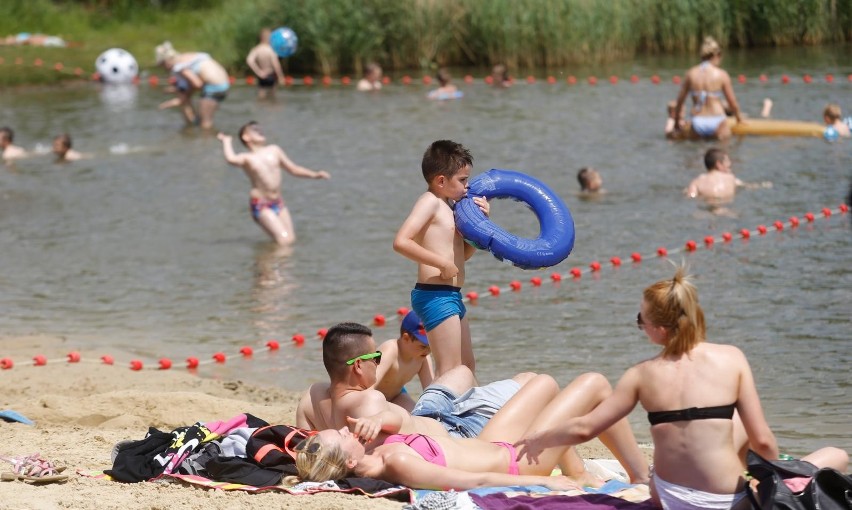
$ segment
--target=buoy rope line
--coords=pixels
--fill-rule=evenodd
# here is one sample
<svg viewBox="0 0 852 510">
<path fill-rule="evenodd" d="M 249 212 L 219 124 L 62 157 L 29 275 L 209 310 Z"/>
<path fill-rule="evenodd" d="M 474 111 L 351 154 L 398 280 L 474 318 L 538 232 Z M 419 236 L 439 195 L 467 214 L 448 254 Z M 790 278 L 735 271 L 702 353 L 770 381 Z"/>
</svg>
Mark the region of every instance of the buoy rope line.
<svg viewBox="0 0 852 510">
<path fill-rule="evenodd" d="M 531 75 L 521 78 L 512 77 L 507 81 L 511 84 L 534 84 L 541 82 L 553 85 L 562 82 L 571 85 L 586 83 L 592 86 L 605 82 L 615 85 L 624 82 L 636 84 L 644 80 L 637 75 L 633 74 L 625 78 L 614 75 L 599 77 L 595 75 L 580 77 L 573 75 L 557 78 L 552 74 L 542 78 Z M 808 84 L 852 83 L 852 74 L 848 74 L 845 80 L 828 72 L 821 77 L 809 74 L 797 75 L 783 74 L 771 77 L 763 72 L 755 78 L 749 78 L 744 73 L 731 78 L 742 84 L 755 80 L 761 83 L 779 82 L 783 84 L 801 83 Z M 291 75 L 285 75 L 285 86 L 300 85 L 309 86 L 320 85 L 327 86 L 336 85 L 349 86 L 358 80 L 345 75 L 335 79 L 327 75 L 317 79 L 308 74 L 298 78 Z M 36 58 L 29 62 L 20 57 L 8 59 L 0 56 L 0 65 L 31 65 L 35 67 L 51 68 L 58 72 L 83 77 L 86 72 L 80 66 L 70 70 L 61 62 L 56 62 L 51 66 L 43 58 Z M 424 75 L 418 79 L 408 75 L 404 75 L 396 81 L 404 86 L 419 83 L 430 86 L 434 80 L 432 76 Z M 683 78 L 678 74 L 666 79 L 654 74 L 644 79 L 656 85 L 667 82 L 679 85 Z M 467 84 L 484 83 L 493 86 L 493 77 L 489 75 L 481 78 L 467 74 L 460 79 Z M 255 85 L 257 80 L 253 75 L 242 78 L 230 76 L 231 85 L 243 84 L 248 85 Z M 174 84 L 174 80 L 170 78 L 162 78 L 156 75 L 151 75 L 144 79 L 152 86 L 157 86 L 161 83 Z M 92 81 L 100 81 L 100 75 L 96 72 L 87 75 Z M 394 81 L 388 76 L 384 76 L 381 83 L 389 86 Z M 143 80 L 137 76 L 132 83 L 138 84 Z"/>
<path fill-rule="evenodd" d="M 785 222 L 778 220 L 769 225 L 760 224 L 754 229 L 742 228 L 738 233 L 724 232 L 719 236 L 706 235 L 701 242 L 689 239 L 682 246 L 671 248 L 659 247 L 652 253 L 643 254 L 634 252 L 624 259 L 615 255 L 609 259 L 608 264 L 614 267 L 622 266 L 623 259 L 637 264 L 648 258 L 664 258 L 682 252 L 692 253 L 698 250 L 701 243 L 707 249 L 711 249 L 716 243 L 731 243 L 735 239 L 745 240 L 764 237 L 772 230 L 780 233 L 786 229 L 797 229 L 802 222 L 813 223 L 819 218 L 828 219 L 834 214 L 846 215 L 850 209 L 845 203 L 834 209 L 823 207 L 819 213 L 807 212 L 802 217 L 792 216 Z M 70 364 L 93 363 L 117 366 L 114 357 L 110 355 L 104 355 L 97 359 L 84 359 L 78 351 L 69 352 L 64 358 L 47 358 L 40 354 L 27 361 L 16 362 L 7 357 L 0 359 L 0 369 L 7 370 L 17 366 L 43 366 L 49 364 L 66 362 Z M 229 356 L 249 358 L 255 354 L 279 350 L 282 344 L 276 340 L 268 340 L 264 345 L 256 347 L 243 346 L 236 353 L 229 355 L 219 351 L 206 359 L 190 356 L 185 361 L 185 368 L 192 370 L 215 363 L 222 364 L 226 362 Z M 577 265 L 564 274 L 556 272 L 549 274 L 550 281 L 559 282 L 564 279 L 579 280 L 585 274 L 600 272 L 605 265 L 596 260 L 583 267 Z M 173 361 L 168 358 L 160 358 L 156 364 L 147 365 L 138 359 L 130 360 L 126 365 L 132 370 L 138 371 L 143 369 L 166 370 L 173 368 Z M 520 292 L 524 284 L 519 280 L 512 280 L 506 288 L 493 285 L 489 287 L 483 297 L 496 297 L 505 292 Z M 375 315 L 372 320 L 373 326 L 382 327 L 408 314 L 408 308 L 402 307 L 390 319 L 382 314 Z M 471 291 L 464 296 L 464 302 L 474 304 L 481 298 L 478 292 Z M 291 338 L 291 343 L 298 348 L 306 342 L 303 334 L 296 333 Z M 544 283 L 544 278 L 540 276 L 532 276 L 528 282 L 536 288 Z M 323 339 L 327 331 L 324 327 L 316 332 L 318 338 Z"/>
</svg>

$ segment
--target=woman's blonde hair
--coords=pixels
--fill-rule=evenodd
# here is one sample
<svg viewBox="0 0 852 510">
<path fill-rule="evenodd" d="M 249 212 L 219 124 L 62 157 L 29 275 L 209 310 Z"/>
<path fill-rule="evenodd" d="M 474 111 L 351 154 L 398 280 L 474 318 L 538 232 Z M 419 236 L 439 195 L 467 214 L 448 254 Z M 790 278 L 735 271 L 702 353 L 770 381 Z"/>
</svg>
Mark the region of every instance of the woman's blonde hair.
<svg viewBox="0 0 852 510">
<path fill-rule="evenodd" d="M 172 45 L 168 40 L 159 45 L 155 49 L 155 53 L 156 61 L 157 65 L 161 65 L 165 62 L 177 56 L 178 52 L 174 49 Z"/>
<path fill-rule="evenodd" d="M 297 446 L 297 452 L 295 462 L 298 473 L 298 480 L 288 479 L 288 483 L 303 481 L 321 482 L 340 479 L 346 476 L 350 470 L 347 465 L 348 456 L 338 444 L 328 445 L 321 443 L 319 435 L 312 435 Z"/>
<path fill-rule="evenodd" d="M 659 281 L 645 289 L 643 296 L 647 304 L 647 315 L 644 319 L 652 325 L 665 327 L 669 333 L 669 338 L 663 350 L 663 356 L 678 356 L 688 352 L 705 339 L 706 331 L 704 315 L 698 301 L 697 290 L 691 282 L 691 276 L 686 274 L 686 268 L 682 266 L 677 269 L 673 278 Z"/>
<path fill-rule="evenodd" d="M 716 56 L 721 54 L 721 48 L 718 42 L 711 36 L 706 36 L 701 46 L 700 50 L 701 60 L 708 60 Z"/>
</svg>

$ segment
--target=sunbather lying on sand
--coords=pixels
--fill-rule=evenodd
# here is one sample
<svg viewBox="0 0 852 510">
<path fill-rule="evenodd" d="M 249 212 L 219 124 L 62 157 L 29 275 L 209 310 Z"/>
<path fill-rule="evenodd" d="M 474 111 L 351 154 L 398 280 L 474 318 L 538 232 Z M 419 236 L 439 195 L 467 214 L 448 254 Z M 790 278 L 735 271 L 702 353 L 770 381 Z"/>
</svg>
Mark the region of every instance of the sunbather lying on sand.
<svg viewBox="0 0 852 510">
<path fill-rule="evenodd" d="M 579 416 L 591 410 L 612 391 L 609 384 L 601 374 L 582 374 L 554 397 L 556 382 L 550 379 L 554 388 L 548 389 L 542 380 L 528 383 L 492 418 L 477 438 L 451 437 L 443 434 L 397 433 L 387 435 L 382 426 L 374 427 L 368 419 L 350 420 L 354 433 L 347 427 L 324 430 L 298 444 L 296 463 L 301 480 L 320 481 L 339 479 L 349 475 L 375 478 L 416 488 L 447 489 L 468 489 L 485 486 L 504 485 L 544 485 L 555 490 L 567 490 L 591 482 L 582 465 L 565 466 L 566 456 L 572 453 L 563 444 L 547 448 L 535 459 L 516 460 L 517 455 L 511 443 L 523 436 L 558 426 L 571 417 Z M 601 439 L 619 459 L 634 482 L 647 482 L 648 466 L 636 443 L 627 420 L 621 420 L 601 434 Z M 549 475 L 559 463 L 566 474 L 573 471 L 579 479 Z M 462 365 L 453 370 L 468 370 Z M 372 441 L 378 437 L 382 438 L 380 442 Z"/>
</svg>

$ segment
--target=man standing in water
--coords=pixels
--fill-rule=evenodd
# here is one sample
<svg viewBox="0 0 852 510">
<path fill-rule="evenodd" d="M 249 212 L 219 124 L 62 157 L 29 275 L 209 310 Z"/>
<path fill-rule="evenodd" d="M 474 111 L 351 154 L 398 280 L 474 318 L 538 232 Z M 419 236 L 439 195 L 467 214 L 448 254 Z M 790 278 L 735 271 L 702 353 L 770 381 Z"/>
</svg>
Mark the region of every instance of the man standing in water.
<svg viewBox="0 0 852 510">
<path fill-rule="evenodd" d="M 251 121 L 240 128 L 239 139 L 250 151 L 245 153 L 236 154 L 233 149 L 231 136 L 219 132 L 218 137 L 222 143 L 225 160 L 230 164 L 242 168 L 251 183 L 250 200 L 250 209 L 253 218 L 270 237 L 279 245 L 291 245 L 295 240 L 295 234 L 290 213 L 283 201 L 280 190 L 282 178 L 282 168 L 294 176 L 316 179 L 327 179 L 331 177 L 326 171 L 314 171 L 293 163 L 279 146 L 266 143 L 266 139 L 256 122 Z"/>
</svg>

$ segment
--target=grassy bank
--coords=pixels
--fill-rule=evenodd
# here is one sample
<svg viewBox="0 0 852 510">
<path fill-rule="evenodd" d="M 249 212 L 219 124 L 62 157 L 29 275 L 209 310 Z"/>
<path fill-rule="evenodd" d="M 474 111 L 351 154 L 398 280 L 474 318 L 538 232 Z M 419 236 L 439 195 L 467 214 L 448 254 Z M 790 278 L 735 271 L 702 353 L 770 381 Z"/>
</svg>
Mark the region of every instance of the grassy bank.
<svg viewBox="0 0 852 510">
<path fill-rule="evenodd" d="M 365 63 L 374 59 L 389 69 L 425 69 L 439 65 L 488 66 L 501 61 L 512 67 L 558 67 L 570 64 L 623 59 L 639 53 L 694 52 L 704 35 L 713 35 L 725 46 L 742 47 L 832 43 L 852 40 L 852 2 L 833 0 L 777 0 L 769 3 L 740 0 L 244 0 L 237 2 L 218 0 L 6 0 L 0 3 L 0 35 L 27 31 L 59 35 L 80 45 L 64 49 L 0 47 L 0 56 L 6 62 L 0 66 L 0 85 L 50 82 L 74 77 L 68 70 L 79 67 L 91 74 L 95 57 L 109 47 L 122 47 L 135 55 L 142 69 L 153 67 L 153 47 L 167 38 L 180 50 L 208 51 L 235 73 L 245 71 L 244 58 L 262 26 L 291 26 L 300 37 L 300 49 L 286 64 L 291 72 L 359 73 Z M 40 57 L 50 66 L 61 61 L 66 71 L 58 73 L 49 68 L 37 69 L 30 63 Z M 18 56 L 25 60 L 22 66 L 9 65 Z"/>
</svg>

